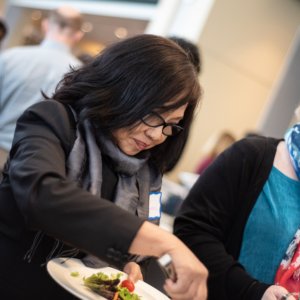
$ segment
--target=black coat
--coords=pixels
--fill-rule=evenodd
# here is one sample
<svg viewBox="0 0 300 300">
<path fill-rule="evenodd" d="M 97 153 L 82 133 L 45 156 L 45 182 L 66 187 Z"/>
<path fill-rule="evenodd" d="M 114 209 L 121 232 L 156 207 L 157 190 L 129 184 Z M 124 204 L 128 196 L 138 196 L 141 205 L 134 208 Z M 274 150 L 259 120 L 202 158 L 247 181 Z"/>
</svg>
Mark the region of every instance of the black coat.
<svg viewBox="0 0 300 300">
<path fill-rule="evenodd" d="M 10 161 L 4 172 L 4 178 L 0 186 L 0 294 L 2 299 L 68 299 L 68 295 L 49 278 L 44 265 L 46 258 L 58 239 L 71 247 L 75 247 L 95 255 L 104 260 L 116 264 L 126 257 L 130 245 L 143 221 L 135 216 L 123 210 L 110 201 L 113 197 L 117 178 L 107 162 L 103 162 L 105 175 L 103 179 L 102 200 L 79 187 L 67 178 L 66 171 L 66 160 L 75 140 L 76 125 L 71 112 L 58 102 L 51 100 L 47 100 L 30 107 L 18 120 L 16 131 L 10 156 Z M 46 234 L 41 240 L 30 264 L 23 259 L 26 253 L 30 248 L 37 231 L 41 231 Z"/>
<path fill-rule="evenodd" d="M 200 176 L 184 202 L 175 221 L 174 230 L 176 235 L 186 243 L 209 270 L 209 278 L 208 282 L 209 300 L 260 300 L 269 285 L 259 282 L 250 276 L 238 262 L 244 228 L 250 213 L 270 173 L 279 140 L 261 137 L 252 137 L 240 141 L 221 154 L 209 168 Z"/>
</svg>

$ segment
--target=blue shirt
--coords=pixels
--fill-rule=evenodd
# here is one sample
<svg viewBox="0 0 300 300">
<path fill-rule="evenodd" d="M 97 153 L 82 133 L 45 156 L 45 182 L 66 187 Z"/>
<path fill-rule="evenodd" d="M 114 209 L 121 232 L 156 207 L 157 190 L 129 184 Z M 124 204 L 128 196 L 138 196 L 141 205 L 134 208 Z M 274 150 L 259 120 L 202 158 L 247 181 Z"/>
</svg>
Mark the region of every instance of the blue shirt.
<svg viewBox="0 0 300 300">
<path fill-rule="evenodd" d="M 74 67 L 81 65 L 81 63 L 76 57 L 71 54 L 70 50 L 66 45 L 50 40 L 44 40 L 41 45 L 35 46 L 29 46 L 17 47 L 1 52 L 0 57 L 0 148 L 9 151 L 10 149 L 15 129 L 16 121 L 26 108 L 42 100 L 41 90 L 51 97 L 54 91 L 56 86 L 66 72 L 70 70 L 70 65 Z"/>
<path fill-rule="evenodd" d="M 275 275 L 281 261 L 294 235 L 300 224 L 300 182 L 294 180 L 281 173 L 277 168 L 273 167 L 268 179 L 264 186 L 250 215 L 245 227 L 239 261 L 253 277 L 265 283 L 270 284 L 274 282 Z"/>
</svg>

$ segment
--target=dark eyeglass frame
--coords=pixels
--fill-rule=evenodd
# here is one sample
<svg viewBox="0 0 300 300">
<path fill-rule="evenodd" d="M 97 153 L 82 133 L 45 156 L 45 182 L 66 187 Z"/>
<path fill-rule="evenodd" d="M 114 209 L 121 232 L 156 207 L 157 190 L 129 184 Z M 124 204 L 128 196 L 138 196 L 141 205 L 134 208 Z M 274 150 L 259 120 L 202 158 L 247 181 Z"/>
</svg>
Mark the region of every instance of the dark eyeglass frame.
<svg viewBox="0 0 300 300">
<path fill-rule="evenodd" d="M 144 124 L 150 127 L 155 128 L 163 126 L 162 127 L 162 133 L 166 136 L 175 136 L 182 132 L 184 128 L 183 127 L 173 123 L 166 123 L 162 116 L 155 112 L 151 112 L 151 113 L 143 117 L 141 120 Z M 150 118 L 148 117 L 152 115 L 153 115 L 157 117 L 157 118 L 161 120 L 161 123 L 156 125 L 154 125 L 147 123 L 147 118 Z M 165 129 L 170 126 L 172 129 L 172 133 L 170 134 L 167 133 Z"/>
</svg>

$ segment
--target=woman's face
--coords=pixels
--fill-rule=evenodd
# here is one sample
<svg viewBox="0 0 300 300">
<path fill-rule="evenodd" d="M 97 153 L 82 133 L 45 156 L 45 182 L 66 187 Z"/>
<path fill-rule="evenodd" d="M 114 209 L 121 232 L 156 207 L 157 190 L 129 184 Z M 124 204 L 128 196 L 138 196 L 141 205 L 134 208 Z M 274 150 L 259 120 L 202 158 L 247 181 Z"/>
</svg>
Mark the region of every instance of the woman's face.
<svg viewBox="0 0 300 300">
<path fill-rule="evenodd" d="M 168 138 L 162 133 L 163 125 L 156 127 L 151 127 L 147 125 L 141 121 L 136 126 L 118 129 L 112 132 L 114 138 L 117 145 L 121 151 L 130 156 L 133 156 L 144 150 L 150 149 L 164 142 Z M 164 123 L 178 124 L 182 119 L 187 106 L 187 104 L 174 110 L 165 112 L 160 114 L 161 118 L 166 122 Z"/>
</svg>

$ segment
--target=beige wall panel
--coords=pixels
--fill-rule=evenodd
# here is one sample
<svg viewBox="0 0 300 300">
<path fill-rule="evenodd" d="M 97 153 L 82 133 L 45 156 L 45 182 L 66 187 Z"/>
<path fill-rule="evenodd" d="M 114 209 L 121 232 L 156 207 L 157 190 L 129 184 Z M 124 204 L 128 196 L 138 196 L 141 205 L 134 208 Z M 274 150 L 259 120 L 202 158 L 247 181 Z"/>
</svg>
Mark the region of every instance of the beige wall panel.
<svg viewBox="0 0 300 300">
<path fill-rule="evenodd" d="M 0 0 L 0 16 L 3 17 L 5 12 L 6 1 L 4 0 Z"/>
<path fill-rule="evenodd" d="M 273 82 L 280 68 L 283 59 L 292 41 L 300 22 L 300 2 L 295 0 L 254 0 L 250 1 L 230 0 L 223 1 L 217 0 L 208 19 L 200 41 L 208 49 L 225 62 L 235 68 L 240 72 L 244 72 L 255 79 L 269 85 Z"/>
<path fill-rule="evenodd" d="M 253 80 L 231 68 L 208 54 L 205 57 L 205 71 L 199 80 L 204 88 L 204 93 L 202 97 L 202 102 L 198 110 L 193 126 L 189 142 L 183 156 L 176 169 L 172 173 L 168 174 L 171 179 L 177 180 L 177 172 L 184 171 L 193 171 L 202 154 L 202 147 L 211 135 L 227 130 L 233 134 L 236 138 L 240 138 L 247 132 L 255 130 L 256 125 L 266 98 L 268 94 L 268 89 L 259 82 Z"/>
<path fill-rule="evenodd" d="M 300 0 L 254 0 L 250 1 L 230 0 L 216 0 L 203 32 L 199 43 L 202 51 L 203 65 L 203 72 L 200 78 L 204 91 L 202 106 L 195 121 L 190 138 L 182 158 L 174 171 L 167 175 L 170 179 L 177 180 L 178 171 L 193 171 L 201 155 L 201 149 L 210 136 L 224 130 L 229 130 L 238 138 L 242 137 L 247 131 L 255 131 L 256 126 L 271 92 L 273 85 L 284 62 L 285 56 L 291 44 L 300 23 Z"/>
</svg>

